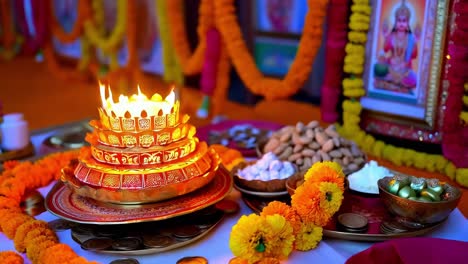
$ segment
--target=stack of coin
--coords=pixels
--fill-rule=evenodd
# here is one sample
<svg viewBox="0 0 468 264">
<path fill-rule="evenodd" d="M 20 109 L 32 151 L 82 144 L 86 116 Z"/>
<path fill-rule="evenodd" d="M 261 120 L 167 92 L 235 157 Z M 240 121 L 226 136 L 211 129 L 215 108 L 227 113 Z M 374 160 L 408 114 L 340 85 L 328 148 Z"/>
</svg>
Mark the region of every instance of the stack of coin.
<svg viewBox="0 0 468 264">
<path fill-rule="evenodd" d="M 364 233 L 367 231 L 368 227 L 368 222 L 367 218 L 359 214 L 353 213 L 343 213 L 338 216 L 336 226 L 337 224 L 337 229 L 340 230 L 347 232 L 356 233 Z"/>
<path fill-rule="evenodd" d="M 50 228 L 56 232 L 60 232 L 63 231 L 68 230 L 76 226 L 77 226 L 77 224 L 63 219 L 58 219 L 48 222 L 48 224 L 49 228 Z"/>
<path fill-rule="evenodd" d="M 408 231 L 408 229 L 403 226 L 396 221 L 386 220 L 388 221 L 383 221 L 380 225 L 380 232 L 384 234 L 390 234 L 399 233 L 403 233 Z"/>
</svg>

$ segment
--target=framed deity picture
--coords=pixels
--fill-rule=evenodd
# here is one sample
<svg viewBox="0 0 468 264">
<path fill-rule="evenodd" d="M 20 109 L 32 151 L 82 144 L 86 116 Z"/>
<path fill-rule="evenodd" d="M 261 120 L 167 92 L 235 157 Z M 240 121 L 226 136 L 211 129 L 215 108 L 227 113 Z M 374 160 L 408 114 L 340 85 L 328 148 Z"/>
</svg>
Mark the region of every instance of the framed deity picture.
<svg viewBox="0 0 468 264">
<path fill-rule="evenodd" d="M 439 132 L 443 113 L 439 95 L 443 94 L 443 89 L 441 78 L 445 54 L 446 30 L 449 0 L 381 0 L 372 2 L 372 13 L 366 51 L 366 57 L 364 79 L 366 95 L 360 99 L 364 110 L 362 121 L 365 131 L 396 137 L 433 143 L 440 143 L 441 136 Z"/>
<path fill-rule="evenodd" d="M 306 0 L 254 0 L 254 9 L 256 30 L 264 32 L 292 34 L 300 34 L 302 31 L 307 11 L 307 4 Z"/>
</svg>

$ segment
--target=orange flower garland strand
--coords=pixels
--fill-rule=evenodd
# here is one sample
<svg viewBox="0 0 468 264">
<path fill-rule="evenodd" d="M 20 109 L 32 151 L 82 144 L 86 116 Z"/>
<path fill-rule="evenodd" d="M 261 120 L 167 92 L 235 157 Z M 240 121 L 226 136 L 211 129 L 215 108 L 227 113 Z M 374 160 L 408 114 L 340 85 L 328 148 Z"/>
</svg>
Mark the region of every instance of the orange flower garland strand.
<svg viewBox="0 0 468 264">
<path fill-rule="evenodd" d="M 184 73 L 188 75 L 193 75 L 201 72 L 205 56 L 206 42 L 206 34 L 209 28 L 214 27 L 214 7 L 213 0 L 201 0 L 199 8 L 199 17 L 197 29 L 199 42 L 194 52 L 191 52 L 187 37 L 183 12 L 183 7 L 184 5 L 182 0 L 166 0 L 167 14 L 173 47 L 175 50 L 179 63 L 182 67 Z"/>
<path fill-rule="evenodd" d="M 230 57 L 235 67 L 241 78 L 250 91 L 256 94 L 264 96 L 267 100 L 282 99 L 290 96 L 296 93 L 308 78 L 316 55 L 321 44 L 324 19 L 326 15 L 328 0 L 308 0 L 308 12 L 306 16 L 302 35 L 296 56 L 288 72 L 283 80 L 264 77 L 262 73 L 258 70 L 252 57 L 249 53 L 246 45 L 243 39 L 241 30 L 238 24 L 234 4 L 234 0 L 217 0 L 215 3 L 215 10 L 216 24 L 223 36 Z"/>
<path fill-rule="evenodd" d="M 84 21 L 88 18 L 90 14 L 86 8 L 86 0 L 78 0 L 78 6 L 77 17 L 73 27 L 70 32 L 66 32 L 60 24 L 57 18 L 54 6 L 54 0 L 49 0 L 50 18 L 50 27 L 53 35 L 61 42 L 66 43 L 70 43 L 75 41 L 82 35 L 83 31 Z"/>
<path fill-rule="evenodd" d="M 32 263 L 62 264 L 63 263 L 98 263 L 96 262 L 89 262 L 85 259 L 79 256 L 67 245 L 58 243 L 57 235 L 49 228 L 47 222 L 36 220 L 32 217 L 23 213 L 19 206 L 23 196 L 28 191 L 47 185 L 53 180 L 59 179 L 61 168 L 65 167 L 71 160 L 76 158 L 78 154 L 77 150 L 68 152 L 52 154 L 34 163 L 28 162 L 5 162 L 5 169 L 0 175 L 0 230 L 9 238 L 14 240 L 15 248 L 20 252 L 26 252 L 27 256 Z M 10 251 L 0 252 L 0 263 L 23 263 L 23 259 L 17 254 Z"/>
</svg>

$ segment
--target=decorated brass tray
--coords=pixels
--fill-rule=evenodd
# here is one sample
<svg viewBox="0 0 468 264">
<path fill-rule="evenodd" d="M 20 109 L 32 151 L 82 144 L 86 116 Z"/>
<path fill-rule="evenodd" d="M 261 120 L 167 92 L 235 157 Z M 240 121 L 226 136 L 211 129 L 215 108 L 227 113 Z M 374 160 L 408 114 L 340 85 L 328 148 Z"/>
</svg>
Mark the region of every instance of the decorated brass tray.
<svg viewBox="0 0 468 264">
<path fill-rule="evenodd" d="M 420 236 L 428 233 L 441 226 L 446 220 L 433 224 L 427 225 L 411 225 L 390 214 L 385 207 L 378 196 L 362 195 L 358 193 L 346 191 L 342 206 L 328 225 L 324 227 L 323 234 L 325 237 L 348 240 L 361 241 L 369 241 L 373 242 L 380 241 L 384 241 L 396 238 L 411 237 Z M 349 231 L 340 227 L 337 220 L 339 216 L 346 213 L 358 214 L 365 217 L 368 223 L 366 229 L 359 232 Z M 267 198 L 249 195 L 243 195 L 242 198 L 248 207 L 256 212 L 260 212 L 269 202 L 277 199 Z M 288 196 L 278 200 L 290 204 L 290 197 Z"/>
<path fill-rule="evenodd" d="M 197 212 L 162 221 L 140 223 L 120 225 L 99 225 L 77 224 L 71 228 L 71 235 L 74 241 L 78 243 L 83 249 L 103 253 L 129 255 L 141 255 L 158 253 L 167 251 L 187 245 L 196 241 L 208 234 L 222 219 L 225 213 L 214 206 L 210 206 Z"/>
<path fill-rule="evenodd" d="M 46 209 L 58 217 L 74 222 L 88 224 L 123 224 L 152 221 L 167 219 L 191 213 L 200 210 L 216 203 L 224 198 L 231 190 L 233 183 L 231 175 L 224 169 L 221 166 L 216 173 L 217 173 L 213 180 L 205 186 L 191 193 L 168 200 L 155 203 L 142 204 L 138 205 L 121 205 L 99 202 L 95 200 L 77 195 L 70 189 L 60 182 L 56 184 L 48 194 L 46 198 Z"/>
</svg>

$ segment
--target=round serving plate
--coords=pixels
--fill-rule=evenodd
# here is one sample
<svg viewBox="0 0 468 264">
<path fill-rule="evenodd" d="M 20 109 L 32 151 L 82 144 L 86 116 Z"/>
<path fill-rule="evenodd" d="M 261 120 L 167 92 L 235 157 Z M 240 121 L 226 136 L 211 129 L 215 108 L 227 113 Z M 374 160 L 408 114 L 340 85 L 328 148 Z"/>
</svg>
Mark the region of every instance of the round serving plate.
<svg viewBox="0 0 468 264">
<path fill-rule="evenodd" d="M 216 225 L 220 223 L 225 214 L 222 210 L 217 209 L 216 206 L 211 206 L 199 211 L 171 219 L 153 222 L 119 225 L 92 225 L 78 224 L 71 228 L 71 235 L 74 241 L 78 243 L 83 249 L 100 253 L 128 255 L 142 255 L 153 254 L 167 251 L 188 245 L 200 239 L 208 234 Z"/>
<path fill-rule="evenodd" d="M 280 129 L 283 125 L 276 123 L 264 121 L 250 120 L 225 120 L 218 123 L 205 126 L 197 128 L 197 137 L 202 141 L 206 141 L 210 145 L 215 142 L 210 142 L 210 133 L 222 133 L 227 131 L 231 128 L 235 126 L 242 125 L 248 125 L 256 128 L 261 130 L 274 131 Z M 238 150 L 242 153 L 244 157 L 255 157 L 257 156 L 255 148 L 245 148 L 238 146 L 235 142 L 231 140 L 227 147 L 233 148 Z M 261 139 L 257 139 L 257 143 L 262 140 Z"/>
<path fill-rule="evenodd" d="M 361 195 L 355 192 L 346 191 L 342 206 L 338 212 L 333 217 L 328 225 L 323 228 L 323 236 L 329 238 L 358 241 L 364 241 L 373 242 L 384 241 L 397 238 L 422 236 L 440 227 L 446 220 L 433 224 L 414 226 L 408 226 L 404 220 L 390 214 L 378 197 L 365 195 Z M 368 225 L 367 229 L 360 232 L 352 232 L 341 229 L 337 224 L 339 215 L 347 213 L 358 214 L 365 217 L 368 221 Z M 260 197 L 251 195 L 243 195 L 242 198 L 246 205 L 258 214 L 267 206 L 269 202 L 277 200 L 285 203 L 290 204 L 290 196 L 271 198 Z"/>
<path fill-rule="evenodd" d="M 60 182 L 57 183 L 48 194 L 46 198 L 46 209 L 56 216 L 73 222 L 87 224 L 125 224 L 142 222 L 163 220 L 195 212 L 203 209 L 220 201 L 229 193 L 232 188 L 233 182 L 231 175 L 221 166 L 217 171 L 213 180 L 205 186 L 193 192 L 172 199 L 154 203 L 135 205 L 123 205 L 99 202 L 90 198 L 77 195 L 70 189 Z"/>
</svg>

